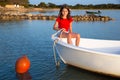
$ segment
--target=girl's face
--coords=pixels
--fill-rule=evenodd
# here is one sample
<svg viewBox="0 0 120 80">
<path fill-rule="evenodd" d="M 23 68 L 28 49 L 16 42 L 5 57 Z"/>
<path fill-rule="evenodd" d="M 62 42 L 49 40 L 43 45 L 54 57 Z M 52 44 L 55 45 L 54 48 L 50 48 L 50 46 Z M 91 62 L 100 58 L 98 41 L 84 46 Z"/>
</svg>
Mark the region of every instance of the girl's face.
<svg viewBox="0 0 120 80">
<path fill-rule="evenodd" d="M 62 13 L 63 16 L 67 16 L 68 14 L 68 10 L 65 8 L 63 8 Z"/>
</svg>

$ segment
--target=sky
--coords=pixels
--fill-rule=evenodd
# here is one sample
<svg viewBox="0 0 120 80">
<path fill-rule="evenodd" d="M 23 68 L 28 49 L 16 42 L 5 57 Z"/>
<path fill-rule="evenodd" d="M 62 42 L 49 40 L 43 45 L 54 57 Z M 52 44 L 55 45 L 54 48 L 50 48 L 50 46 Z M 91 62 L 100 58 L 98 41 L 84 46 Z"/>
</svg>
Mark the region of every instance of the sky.
<svg viewBox="0 0 120 80">
<path fill-rule="evenodd" d="M 76 4 L 83 4 L 84 5 L 91 4 L 95 5 L 96 4 L 106 4 L 111 3 L 116 4 L 120 4 L 120 0 L 29 0 L 30 4 L 39 4 L 41 2 L 45 2 L 46 3 L 50 2 L 58 5 L 63 4 L 75 5 Z"/>
</svg>

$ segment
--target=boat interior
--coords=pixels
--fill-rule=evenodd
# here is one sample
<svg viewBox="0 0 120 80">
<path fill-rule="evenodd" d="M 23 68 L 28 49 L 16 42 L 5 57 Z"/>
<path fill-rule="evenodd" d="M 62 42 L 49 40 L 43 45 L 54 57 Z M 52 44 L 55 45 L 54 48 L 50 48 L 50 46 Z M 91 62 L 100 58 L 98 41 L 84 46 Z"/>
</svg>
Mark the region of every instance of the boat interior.
<svg viewBox="0 0 120 80">
<path fill-rule="evenodd" d="M 114 40 L 107 40 L 95 39 L 81 38 L 80 41 L 79 47 L 82 48 L 87 49 L 85 50 L 90 50 L 100 52 L 109 53 L 116 54 L 120 54 L 120 41 Z M 66 43 L 67 45 L 67 38 L 61 38 L 61 41 Z M 75 38 L 72 39 L 73 44 L 71 44 L 75 46 Z"/>
</svg>

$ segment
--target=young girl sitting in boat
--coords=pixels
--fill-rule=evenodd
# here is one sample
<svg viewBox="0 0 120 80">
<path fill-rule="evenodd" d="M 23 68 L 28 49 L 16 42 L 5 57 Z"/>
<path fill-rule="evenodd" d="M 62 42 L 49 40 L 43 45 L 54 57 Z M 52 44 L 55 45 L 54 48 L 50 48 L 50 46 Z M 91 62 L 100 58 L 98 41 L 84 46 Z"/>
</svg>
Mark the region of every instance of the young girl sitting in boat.
<svg viewBox="0 0 120 80">
<path fill-rule="evenodd" d="M 67 38 L 67 42 L 68 44 L 72 44 L 72 42 L 71 38 L 76 38 L 75 45 L 78 46 L 79 46 L 80 39 L 80 35 L 76 33 L 73 33 L 72 30 L 72 22 L 73 20 L 70 14 L 70 9 L 65 5 L 63 5 L 60 9 L 58 18 L 56 19 L 53 29 L 58 31 L 58 30 L 62 29 L 62 31 L 60 35 L 61 38 Z"/>
</svg>

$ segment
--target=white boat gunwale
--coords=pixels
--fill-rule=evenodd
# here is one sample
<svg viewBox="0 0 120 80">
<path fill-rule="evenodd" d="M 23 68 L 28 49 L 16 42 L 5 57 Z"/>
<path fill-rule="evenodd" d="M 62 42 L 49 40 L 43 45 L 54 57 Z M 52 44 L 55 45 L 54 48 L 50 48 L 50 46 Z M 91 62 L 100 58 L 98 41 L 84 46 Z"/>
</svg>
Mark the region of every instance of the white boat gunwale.
<svg viewBox="0 0 120 80">
<path fill-rule="evenodd" d="M 120 54 L 114 54 L 103 52 L 98 52 L 91 49 L 88 49 L 80 47 L 74 46 L 76 45 L 68 44 L 66 43 L 61 41 L 60 38 L 59 38 L 58 42 L 55 44 L 62 44 L 64 46 L 72 49 L 85 51 L 90 52 L 96 54 L 100 54 L 109 56 L 113 56 L 120 57 Z M 57 37 L 53 35 L 52 37 L 54 37 L 52 39 L 54 40 L 58 38 L 58 37 Z M 119 40 L 115 40 L 113 41 L 117 41 Z M 108 40 L 111 41 L 113 40 Z M 87 39 L 86 37 L 85 39 Z M 94 40 L 94 39 L 93 38 L 93 40 Z M 97 38 L 97 40 L 98 40 L 98 39 Z"/>
</svg>

